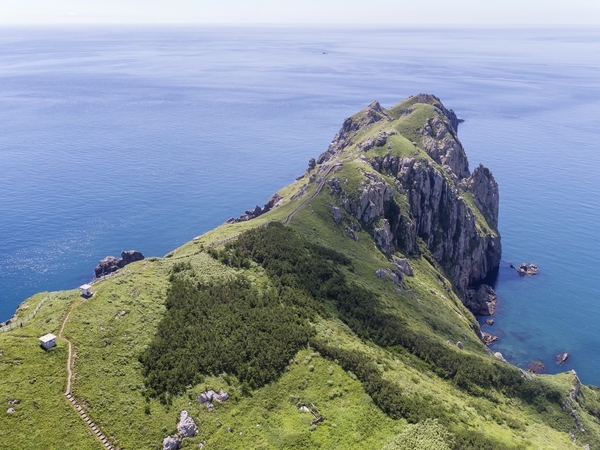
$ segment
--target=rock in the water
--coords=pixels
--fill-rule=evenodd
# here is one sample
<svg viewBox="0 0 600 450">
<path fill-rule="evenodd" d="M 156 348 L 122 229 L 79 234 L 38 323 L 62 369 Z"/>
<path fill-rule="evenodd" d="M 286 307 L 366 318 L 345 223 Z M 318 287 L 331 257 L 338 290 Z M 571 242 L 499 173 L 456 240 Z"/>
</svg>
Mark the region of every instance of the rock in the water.
<svg viewBox="0 0 600 450">
<path fill-rule="evenodd" d="M 465 295 L 464 304 L 473 314 L 478 315 L 486 316 L 494 314 L 497 304 L 497 296 L 494 290 L 488 285 L 482 283 L 477 290 L 473 289 L 466 289 Z"/>
<path fill-rule="evenodd" d="M 140 252 L 135 250 L 130 250 L 128 251 L 123 251 L 121 254 L 121 258 L 117 258 L 113 256 L 108 256 L 99 262 L 95 269 L 95 273 L 96 279 L 114 272 L 119 269 L 130 263 L 144 259 L 144 255 Z"/>
<path fill-rule="evenodd" d="M 495 323 L 494 320 L 495 319 L 487 319 L 485 322 L 486 324 L 491 326 L 492 325 Z"/>
<path fill-rule="evenodd" d="M 567 360 L 569 358 L 569 354 L 565 352 L 566 353 L 561 353 L 557 355 L 556 354 L 556 359 L 558 363 L 558 364 L 562 366 Z"/>
<path fill-rule="evenodd" d="M 531 263 L 523 263 L 517 268 L 517 272 L 521 275 L 526 276 L 524 275 L 529 275 L 529 276 L 538 274 L 539 270 L 537 266 Z"/>
<path fill-rule="evenodd" d="M 195 423 L 193 419 L 189 416 L 187 411 L 182 410 L 180 414 L 180 419 L 177 426 L 178 432 L 181 437 L 192 437 L 198 434 L 198 428 Z"/>
<path fill-rule="evenodd" d="M 163 441 L 163 450 L 179 450 L 181 446 L 182 441 L 181 439 L 177 437 L 167 436 Z"/>
<path fill-rule="evenodd" d="M 498 337 L 482 331 L 481 333 L 481 337 L 485 345 L 488 346 L 492 344 L 494 342 L 500 339 Z"/>
<path fill-rule="evenodd" d="M 532 373 L 539 373 L 543 372 L 546 368 L 545 364 L 540 361 L 533 361 L 528 364 L 527 370 Z"/>
</svg>

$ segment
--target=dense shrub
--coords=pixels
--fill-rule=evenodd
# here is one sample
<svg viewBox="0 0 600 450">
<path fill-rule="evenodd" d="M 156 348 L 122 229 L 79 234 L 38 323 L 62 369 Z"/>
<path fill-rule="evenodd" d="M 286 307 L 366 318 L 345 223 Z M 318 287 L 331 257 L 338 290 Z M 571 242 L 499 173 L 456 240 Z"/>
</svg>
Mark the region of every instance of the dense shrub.
<svg viewBox="0 0 600 450">
<path fill-rule="evenodd" d="M 197 284 L 178 267 L 171 277 L 166 304 L 167 310 L 150 345 L 139 358 L 143 365 L 149 394 L 166 399 L 169 395 L 183 392 L 187 386 L 199 382 L 202 374 L 219 374 L 224 372 L 234 374 L 246 385 L 256 388 L 276 379 L 299 349 L 305 346 L 312 332 L 304 316 L 289 304 L 294 303 L 294 293 L 289 291 L 284 299 L 275 292 L 258 292 L 242 277 L 218 284 Z"/>
<path fill-rule="evenodd" d="M 420 423 L 412 425 L 408 425 L 389 443 L 384 448 L 384 450 L 452 450 L 454 443 L 453 437 L 447 428 L 434 419 L 427 419 Z"/>
<path fill-rule="evenodd" d="M 475 395 L 481 395 L 490 389 L 498 389 L 507 395 L 519 397 L 529 402 L 538 401 L 558 402 L 560 396 L 557 391 L 543 386 L 537 382 L 524 382 L 519 371 L 515 368 L 477 355 L 459 351 L 428 335 L 414 331 L 398 317 L 382 309 L 377 294 L 347 280 L 339 266 L 349 266 L 351 262 L 346 256 L 332 250 L 308 242 L 293 230 L 278 223 L 271 223 L 267 226 L 246 232 L 235 241 L 228 243 L 223 251 L 213 253 L 223 261 L 234 261 L 238 267 L 249 266 L 250 259 L 263 266 L 274 283 L 281 287 L 287 287 L 295 291 L 304 290 L 314 301 L 304 300 L 303 308 L 322 313 L 321 305 L 326 301 L 333 303 L 341 320 L 363 339 L 372 341 L 378 345 L 390 349 L 402 347 L 418 357 L 440 376 L 452 380 L 460 387 Z"/>
<path fill-rule="evenodd" d="M 293 230 L 278 223 L 273 224 L 245 232 L 221 250 L 210 249 L 209 253 L 215 258 L 233 267 L 246 268 L 257 262 L 264 268 L 275 289 L 260 294 L 241 278 L 233 282 L 216 285 L 194 285 L 185 274 L 192 266 L 174 266 L 167 302 L 168 311 L 151 346 L 142 357 L 147 376 L 147 383 L 153 393 L 178 392 L 198 379 L 200 373 L 231 372 L 252 387 L 260 386 L 276 378 L 295 351 L 306 343 L 310 333 L 307 321 L 325 313 L 333 307 L 337 314 L 359 337 L 391 350 L 402 348 L 416 356 L 440 376 L 451 380 L 458 386 L 475 395 L 485 395 L 491 388 L 542 406 L 560 400 L 560 393 L 538 381 L 524 382 L 519 371 L 515 368 L 484 357 L 460 351 L 427 334 L 416 332 L 397 316 L 384 310 L 376 294 L 347 279 L 341 268 L 350 265 L 350 260 L 338 252 L 310 243 Z M 322 352 L 341 361 L 345 368 L 355 373 L 378 406 L 391 417 L 417 422 L 427 417 L 441 417 L 440 413 L 433 416 L 427 400 L 403 395 L 398 386 L 383 379 L 372 364 L 345 354 L 332 355 L 333 349 Z"/>
</svg>

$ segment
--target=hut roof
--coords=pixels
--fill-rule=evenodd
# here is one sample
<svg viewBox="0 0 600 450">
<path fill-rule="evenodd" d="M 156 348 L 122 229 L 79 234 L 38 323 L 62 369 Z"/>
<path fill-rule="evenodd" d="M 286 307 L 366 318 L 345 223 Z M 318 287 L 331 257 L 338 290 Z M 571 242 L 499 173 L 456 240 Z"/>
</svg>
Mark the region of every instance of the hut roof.
<svg viewBox="0 0 600 450">
<path fill-rule="evenodd" d="M 56 339 L 56 336 L 50 333 L 47 334 L 39 338 L 39 341 L 43 343 L 46 343 Z"/>
</svg>

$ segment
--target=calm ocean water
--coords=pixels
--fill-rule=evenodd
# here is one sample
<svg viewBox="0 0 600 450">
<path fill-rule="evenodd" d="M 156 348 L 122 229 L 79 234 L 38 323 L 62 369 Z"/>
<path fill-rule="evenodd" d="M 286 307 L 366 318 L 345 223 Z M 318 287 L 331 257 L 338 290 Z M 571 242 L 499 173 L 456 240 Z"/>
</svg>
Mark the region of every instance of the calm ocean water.
<svg viewBox="0 0 600 450">
<path fill-rule="evenodd" d="M 554 355 L 565 350 L 572 355 L 563 369 L 575 368 L 584 382 L 600 385 L 600 278 L 596 262 L 600 253 L 600 150 L 600 31 L 591 29 L 469 29 L 388 29 L 128 28 L 0 28 L 0 320 L 9 318 L 22 300 L 38 291 L 73 288 L 91 279 L 97 260 L 128 248 L 159 256 L 266 199 L 304 170 L 309 159 L 323 152 L 344 119 L 377 98 L 386 108 L 419 91 L 433 93 L 466 120 L 459 130 L 473 169 L 480 161 L 492 169 L 501 189 L 500 224 L 505 254 L 497 286 L 501 304 L 492 330 L 502 338 L 493 348 L 521 367 L 533 360 L 545 361 L 549 372 L 557 372 Z M 521 279 L 507 265 L 527 261 L 540 265 L 540 275 Z"/>
</svg>

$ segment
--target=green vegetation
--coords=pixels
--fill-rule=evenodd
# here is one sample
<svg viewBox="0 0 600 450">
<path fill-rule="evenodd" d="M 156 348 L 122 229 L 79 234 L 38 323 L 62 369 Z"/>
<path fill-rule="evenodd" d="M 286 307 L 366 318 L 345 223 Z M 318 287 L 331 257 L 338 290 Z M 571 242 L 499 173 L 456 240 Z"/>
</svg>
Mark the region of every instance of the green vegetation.
<svg viewBox="0 0 600 450">
<path fill-rule="evenodd" d="M 292 308 L 296 303 L 293 291 L 282 292 L 270 291 L 260 292 L 241 276 L 227 282 L 206 284 L 197 283 L 181 274 L 188 270 L 194 275 L 191 265 L 175 265 L 166 300 L 167 311 L 158 327 L 157 334 L 148 348 L 141 356 L 150 396 L 162 395 L 163 402 L 170 395 L 183 394 L 188 385 L 193 385 L 203 381 L 202 375 L 234 374 L 246 386 L 245 390 L 258 388 L 276 379 L 299 349 L 306 346 L 311 331 L 300 309 Z"/>
</svg>

